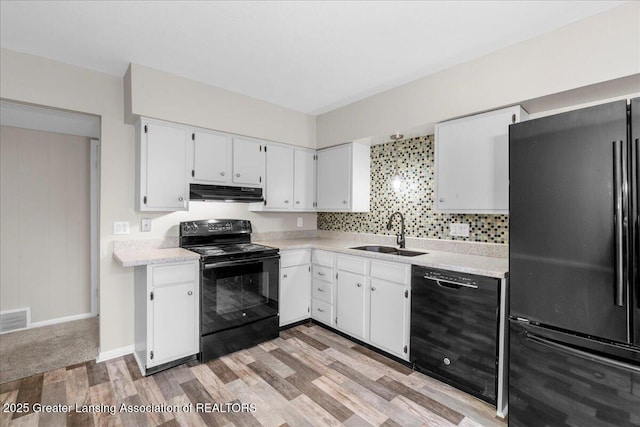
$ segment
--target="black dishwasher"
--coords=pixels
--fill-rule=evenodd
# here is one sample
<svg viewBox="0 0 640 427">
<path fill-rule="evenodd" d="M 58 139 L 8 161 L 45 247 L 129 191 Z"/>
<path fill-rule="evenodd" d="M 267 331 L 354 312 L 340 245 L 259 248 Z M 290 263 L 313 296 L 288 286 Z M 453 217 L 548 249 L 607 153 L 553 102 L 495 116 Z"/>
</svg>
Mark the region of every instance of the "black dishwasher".
<svg viewBox="0 0 640 427">
<path fill-rule="evenodd" d="M 412 266 L 411 300 L 410 359 L 417 370 L 476 396 L 495 405 L 497 388 L 498 346 L 500 285 L 499 279 L 416 266 Z"/>
</svg>

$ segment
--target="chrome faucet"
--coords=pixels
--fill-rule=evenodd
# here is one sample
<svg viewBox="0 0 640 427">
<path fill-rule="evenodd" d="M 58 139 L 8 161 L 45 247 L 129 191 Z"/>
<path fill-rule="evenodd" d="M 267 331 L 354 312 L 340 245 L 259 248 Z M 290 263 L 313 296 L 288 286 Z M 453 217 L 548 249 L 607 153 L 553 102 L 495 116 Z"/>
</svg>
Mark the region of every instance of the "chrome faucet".
<svg viewBox="0 0 640 427">
<path fill-rule="evenodd" d="M 405 248 L 405 231 L 404 218 L 401 212 L 397 211 L 398 212 L 395 212 L 390 216 L 388 221 L 386 225 L 387 230 L 391 230 L 392 224 L 392 223 L 394 216 L 399 215 L 401 222 L 401 229 L 400 234 L 397 234 L 397 244 L 398 244 L 400 248 Z"/>
</svg>

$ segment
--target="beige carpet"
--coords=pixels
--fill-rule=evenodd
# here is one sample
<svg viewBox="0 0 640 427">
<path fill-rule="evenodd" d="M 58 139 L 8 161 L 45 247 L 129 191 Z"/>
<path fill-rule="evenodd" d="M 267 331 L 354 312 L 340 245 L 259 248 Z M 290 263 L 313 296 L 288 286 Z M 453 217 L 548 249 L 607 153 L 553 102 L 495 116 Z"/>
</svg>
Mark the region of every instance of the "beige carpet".
<svg viewBox="0 0 640 427">
<path fill-rule="evenodd" d="M 14 332 L 0 335 L 0 384 L 36 374 L 96 359 L 99 347 L 99 326 L 98 317 L 91 318 Z"/>
</svg>

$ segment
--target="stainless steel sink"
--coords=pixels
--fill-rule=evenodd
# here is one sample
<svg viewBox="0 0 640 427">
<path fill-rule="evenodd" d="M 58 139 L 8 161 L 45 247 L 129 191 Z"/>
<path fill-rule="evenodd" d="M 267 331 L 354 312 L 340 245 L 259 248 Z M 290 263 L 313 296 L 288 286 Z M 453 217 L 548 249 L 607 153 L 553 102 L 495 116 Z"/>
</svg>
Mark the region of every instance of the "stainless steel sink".
<svg viewBox="0 0 640 427">
<path fill-rule="evenodd" d="M 426 254 L 426 252 L 415 251 L 388 246 L 382 246 L 373 245 L 369 246 L 362 246 L 350 248 L 351 249 L 373 252 L 383 253 L 387 254 L 405 256 L 411 257 Z"/>
</svg>

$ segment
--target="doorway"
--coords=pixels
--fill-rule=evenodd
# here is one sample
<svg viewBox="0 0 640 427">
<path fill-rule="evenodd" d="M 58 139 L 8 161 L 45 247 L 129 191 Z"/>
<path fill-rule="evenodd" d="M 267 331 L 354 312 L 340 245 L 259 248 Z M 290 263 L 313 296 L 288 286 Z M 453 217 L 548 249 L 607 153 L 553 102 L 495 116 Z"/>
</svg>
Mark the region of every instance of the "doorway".
<svg viewBox="0 0 640 427">
<path fill-rule="evenodd" d="M 0 252 L 0 316 L 3 335 L 0 344 L 3 372 L 15 364 L 18 371 L 30 376 L 40 369 L 49 370 L 79 354 L 95 359 L 98 349 L 97 317 L 99 313 L 98 257 L 100 117 L 3 102 L 1 106 L 1 198 L 2 220 L 0 227 L 2 246 Z M 41 348 L 47 337 L 55 338 L 51 341 L 50 355 Z M 82 340 L 73 342 L 74 336 L 84 336 Z M 28 356 L 39 354 L 43 357 L 33 357 L 32 365 Z M 71 344 L 60 346 L 67 338 Z M 4 374 L 0 382 L 7 381 Z"/>
</svg>

